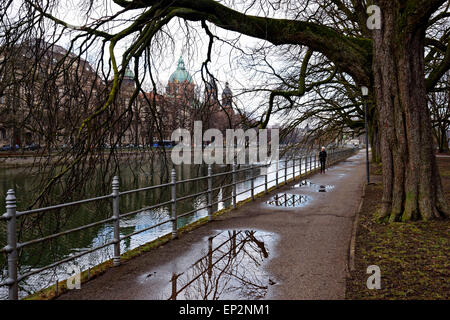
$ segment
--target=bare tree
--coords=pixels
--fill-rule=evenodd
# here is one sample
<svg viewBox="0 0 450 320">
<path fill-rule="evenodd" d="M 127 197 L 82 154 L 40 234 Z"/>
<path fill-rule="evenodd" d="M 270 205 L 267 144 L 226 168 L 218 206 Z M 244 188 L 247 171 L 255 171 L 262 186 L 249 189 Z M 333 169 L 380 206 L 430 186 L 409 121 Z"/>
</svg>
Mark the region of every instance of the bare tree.
<svg viewBox="0 0 450 320">
<path fill-rule="evenodd" d="M 35 25 L 34 19 L 53 23 L 57 32 L 68 29 L 86 43 L 94 39 L 102 50 L 108 45 L 108 62 L 113 78 L 106 101 L 81 122 L 75 139 L 80 148 L 70 165 L 56 177 L 63 175 L 86 158 L 95 137 L 100 136 L 91 129 L 95 122 L 110 111 L 119 93 L 126 66 L 133 65 L 136 86 L 129 100 L 127 111 L 131 112 L 132 105 L 142 88 L 142 82 L 146 75 L 152 79 L 156 67 L 151 60 L 157 60 L 166 47 L 173 45 L 173 35 L 169 26 L 174 21 L 182 24 L 191 45 L 202 29 L 209 39 L 208 50 L 202 69 L 207 75 L 212 45 L 219 40 L 216 27 L 262 40 L 275 46 L 309 47 L 303 58 L 306 62 L 313 52 L 319 54 L 332 64 L 329 75 L 333 79 L 334 67 L 339 74 L 345 74 L 355 88 L 365 85 L 371 88 L 376 110 L 371 115 L 378 115 L 379 146 L 383 167 L 383 205 L 379 216 L 394 221 L 449 217 L 449 208 L 445 200 L 433 150 L 431 121 L 426 96 L 450 67 L 448 12 L 449 1 L 443 0 L 373 1 L 381 10 L 380 29 L 369 30 L 365 1 L 277 1 L 261 0 L 248 4 L 207 0 L 136 1 L 118 0 L 112 1 L 122 9 L 112 13 L 103 15 L 81 26 L 74 26 L 56 18 L 57 1 L 24 1 L 21 5 L 26 9 L 29 25 Z M 316 86 L 307 86 L 302 67 L 297 87 L 287 90 L 274 88 L 270 90 L 268 107 L 264 111 L 260 121 L 261 126 L 266 126 L 274 111 L 274 106 L 278 98 L 289 101 L 302 96 Z M 117 45 L 126 41 L 130 41 L 120 60 L 116 55 Z M 85 1 L 85 13 L 90 15 L 99 3 L 95 1 Z M 348 111 L 343 119 L 353 119 Z"/>
<path fill-rule="evenodd" d="M 434 136 L 437 142 L 439 152 L 449 152 L 448 138 L 449 140 L 448 133 L 450 129 L 450 76 L 448 72 L 447 72 L 440 82 L 438 87 L 432 92 L 428 94 L 428 101 L 430 109 Z"/>
</svg>

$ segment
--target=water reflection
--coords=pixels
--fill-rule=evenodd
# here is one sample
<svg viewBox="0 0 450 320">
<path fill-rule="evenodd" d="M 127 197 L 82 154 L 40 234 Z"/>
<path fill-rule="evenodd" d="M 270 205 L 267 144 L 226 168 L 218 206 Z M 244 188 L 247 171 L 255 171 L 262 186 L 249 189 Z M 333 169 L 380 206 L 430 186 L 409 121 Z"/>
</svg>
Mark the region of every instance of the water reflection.
<svg viewBox="0 0 450 320">
<path fill-rule="evenodd" d="M 328 185 L 312 183 L 311 181 L 307 180 L 303 180 L 293 186 L 295 188 L 303 187 L 307 187 L 312 189 L 317 192 L 327 192 L 332 190 L 336 187 L 333 185 Z"/>
<path fill-rule="evenodd" d="M 103 245 L 113 239 L 113 224 L 109 222 L 103 224 L 95 225 L 90 228 L 22 248 L 19 252 L 19 275 L 23 275 L 35 269 L 47 266 L 61 260 Z M 24 242 L 94 223 L 112 217 L 111 200 L 103 200 L 82 205 L 22 217 L 18 219 L 18 242 Z M 112 247 L 109 246 L 70 262 L 23 279 L 20 283 L 20 296 L 22 297 L 60 281 L 68 278 L 67 265 L 76 265 L 82 272 L 113 257 Z M 0 195 L 5 194 L 7 189 L 14 188 L 18 199 L 18 210 L 24 210 L 36 194 L 40 175 L 38 171 L 29 172 L 13 169 L 0 169 Z M 157 164 L 142 164 L 131 171 L 131 164 L 120 171 L 120 190 L 126 190 L 167 182 L 167 175 Z M 122 218 L 120 222 L 120 236 L 124 237 L 166 220 L 170 217 L 170 206 L 166 205 L 156 209 L 147 210 Z M 124 213 L 165 202 L 170 201 L 170 190 L 166 187 L 120 196 L 120 213 Z M 205 194 L 177 202 L 177 215 L 192 211 L 192 214 L 177 219 L 179 228 L 207 215 L 207 200 Z M 213 212 L 231 206 L 232 189 L 229 185 L 232 180 L 232 174 L 227 174 L 213 178 Z M 171 232 L 171 224 L 164 224 L 160 226 L 129 237 L 121 241 L 121 252 L 125 252 Z M 237 202 L 250 197 L 251 182 L 245 179 L 261 174 L 259 169 L 238 172 L 236 180 L 241 181 L 237 185 Z M 182 165 L 175 167 L 178 181 L 207 175 L 207 165 Z M 177 198 L 207 190 L 207 180 L 177 184 Z M 103 180 L 98 173 L 88 177 L 93 193 L 87 192 L 86 197 L 97 195 L 94 191 L 101 185 Z M 0 282 L 6 279 L 7 256 L 0 253 Z M 6 246 L 6 224 L 0 221 L 0 247 Z M 255 193 L 264 191 L 264 176 L 260 176 L 254 181 Z M 275 185 L 275 163 L 269 168 L 269 188 Z M 213 174 L 231 170 L 230 166 L 213 166 Z M 0 286 L 0 301 L 7 296 L 7 286 Z M 57 189 L 53 201 L 59 198 L 61 190 Z M 0 197 L 0 207 L 5 208 L 4 197 Z M 78 193 L 74 192 L 74 197 L 82 197 Z"/>
<path fill-rule="evenodd" d="M 268 286 L 274 283 L 264 271 L 263 266 L 269 257 L 270 243 L 273 239 L 273 234 L 259 231 L 234 231 L 224 231 L 207 239 L 207 249 L 201 251 L 202 256 L 188 267 L 180 272 L 173 272 L 172 275 L 162 273 L 162 277 L 166 277 L 165 288 L 156 288 L 162 279 L 157 271 L 147 275 L 146 282 L 152 290 L 161 294 L 151 298 L 175 300 L 208 300 L 231 299 L 261 299 L 265 297 L 268 291 Z"/>
<path fill-rule="evenodd" d="M 271 198 L 267 203 L 267 204 L 271 206 L 282 207 L 294 207 L 296 208 L 305 206 L 307 202 L 311 200 L 311 198 L 307 196 L 294 194 L 284 193 L 282 194 L 280 193 Z"/>
</svg>

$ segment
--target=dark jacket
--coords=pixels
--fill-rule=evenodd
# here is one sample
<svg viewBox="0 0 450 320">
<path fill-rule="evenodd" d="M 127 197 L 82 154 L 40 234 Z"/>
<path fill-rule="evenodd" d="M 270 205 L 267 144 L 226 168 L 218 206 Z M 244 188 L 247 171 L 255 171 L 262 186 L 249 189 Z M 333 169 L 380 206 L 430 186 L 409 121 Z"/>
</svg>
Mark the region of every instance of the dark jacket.
<svg viewBox="0 0 450 320">
<path fill-rule="evenodd" d="M 322 161 L 326 161 L 327 155 L 326 151 L 320 151 L 319 154 L 319 160 Z"/>
</svg>

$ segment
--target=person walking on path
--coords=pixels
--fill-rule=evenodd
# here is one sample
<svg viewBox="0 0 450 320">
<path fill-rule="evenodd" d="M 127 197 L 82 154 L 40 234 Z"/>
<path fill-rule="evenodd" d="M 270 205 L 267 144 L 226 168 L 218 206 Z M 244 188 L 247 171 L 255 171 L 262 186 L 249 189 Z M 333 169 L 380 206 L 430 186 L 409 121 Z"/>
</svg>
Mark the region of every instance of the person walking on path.
<svg viewBox="0 0 450 320">
<path fill-rule="evenodd" d="M 322 147 L 320 152 L 319 152 L 320 170 L 320 174 L 325 173 L 325 167 L 327 155 L 327 152 L 325 151 L 325 147 Z"/>
</svg>

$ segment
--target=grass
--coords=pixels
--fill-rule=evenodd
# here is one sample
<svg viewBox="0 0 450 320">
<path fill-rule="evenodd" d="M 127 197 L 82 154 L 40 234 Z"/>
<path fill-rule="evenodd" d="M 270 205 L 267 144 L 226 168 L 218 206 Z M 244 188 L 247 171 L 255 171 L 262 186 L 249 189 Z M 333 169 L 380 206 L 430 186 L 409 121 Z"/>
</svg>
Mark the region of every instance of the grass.
<svg viewBox="0 0 450 320">
<path fill-rule="evenodd" d="M 421 299 L 450 299 L 450 220 L 404 223 L 377 223 L 375 213 L 381 204 L 382 188 L 379 166 L 372 166 L 372 173 L 371 180 L 376 181 L 376 184 L 367 186 L 359 221 L 356 241 L 355 260 L 355 271 L 351 273 L 347 280 L 346 299 Z M 450 203 L 450 158 L 438 158 L 438 163 L 444 189 L 448 203 Z M 366 272 L 368 265 L 379 265 L 381 272 L 381 289 L 369 290 L 366 286 L 366 282 L 369 276 Z"/>
</svg>

